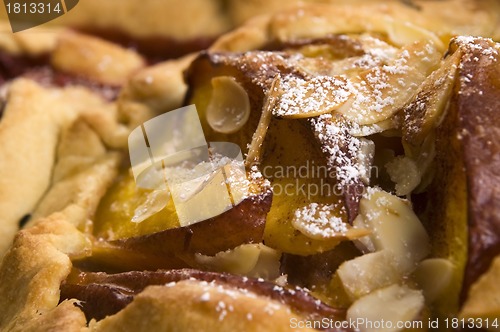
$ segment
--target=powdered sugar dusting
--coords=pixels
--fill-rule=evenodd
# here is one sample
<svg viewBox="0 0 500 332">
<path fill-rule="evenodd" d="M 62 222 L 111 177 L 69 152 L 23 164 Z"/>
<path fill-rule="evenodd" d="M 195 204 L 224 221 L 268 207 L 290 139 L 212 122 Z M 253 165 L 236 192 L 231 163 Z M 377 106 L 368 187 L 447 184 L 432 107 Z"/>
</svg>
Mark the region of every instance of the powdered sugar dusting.
<svg viewBox="0 0 500 332">
<path fill-rule="evenodd" d="M 292 116 L 303 117 L 314 116 L 332 111 L 348 100 L 351 95 L 351 90 L 350 85 L 346 78 L 341 76 L 336 77 L 324 76 L 317 76 L 307 80 L 291 75 L 287 75 L 281 79 L 281 85 L 277 88 L 281 89 L 281 97 L 278 101 L 273 111 L 273 115 L 280 117 Z"/>
<path fill-rule="evenodd" d="M 406 64 L 409 54 L 403 52 L 401 57 L 391 65 L 385 65 L 373 68 L 363 77 L 365 78 L 353 83 L 357 92 L 356 97 L 352 103 L 350 113 L 356 113 L 358 118 L 363 118 L 370 117 L 372 112 L 379 113 L 383 112 L 386 107 L 395 105 L 395 100 L 394 95 L 399 92 L 398 87 L 390 84 L 390 77 L 397 74 L 401 75 L 407 73 L 409 68 Z M 406 87 L 404 81 L 399 81 L 400 88 Z"/>
<path fill-rule="evenodd" d="M 498 62 L 500 46 L 491 39 L 487 38 L 468 36 L 459 36 L 452 40 L 452 42 L 457 44 L 464 50 L 462 60 L 459 66 L 461 73 L 460 78 L 462 85 L 459 94 L 468 96 L 474 94 L 482 95 L 483 93 L 480 82 L 481 81 L 474 78 L 470 70 L 463 70 L 466 65 L 471 63 L 475 66 L 486 67 Z"/>
<path fill-rule="evenodd" d="M 202 293 L 198 300 L 202 302 L 212 303 L 214 309 L 217 314 L 218 320 L 222 321 L 231 314 L 238 311 L 241 313 L 242 309 L 238 310 L 238 303 L 243 303 L 251 299 L 256 299 L 260 296 L 249 290 L 244 288 L 239 288 L 227 287 L 214 280 L 209 282 L 205 281 L 198 281 L 198 285 L 202 287 Z M 286 312 L 290 312 L 290 309 L 282 303 L 269 301 L 262 310 L 268 315 L 272 315 L 277 311 L 285 310 Z M 249 312 L 245 314 L 247 320 L 253 320 L 253 314 Z M 264 279 L 258 279 L 257 282 L 264 282 Z M 284 289 L 280 287 L 281 289 L 280 293 L 284 293 Z M 274 288 L 273 291 L 277 291 Z"/>
<path fill-rule="evenodd" d="M 339 186 L 343 187 L 348 185 L 357 183 L 362 174 L 366 174 L 366 170 L 362 169 L 363 165 L 356 160 L 362 145 L 361 140 L 350 135 L 348 124 L 342 117 L 338 115 L 325 114 L 310 120 L 316 136 L 320 143 L 321 148 L 327 157 L 327 164 L 330 169 L 335 171 L 337 181 Z"/>
<path fill-rule="evenodd" d="M 397 57 L 384 64 L 372 68 L 359 74 L 358 76 L 351 78 L 354 98 L 351 104 L 347 103 L 338 110 L 349 119 L 362 125 L 371 124 L 383 121 L 391 117 L 407 103 L 420 85 L 440 61 L 441 55 L 432 43 L 419 42 L 408 46 L 400 50 Z"/>
<path fill-rule="evenodd" d="M 339 236 L 343 236 L 348 230 L 347 226 L 343 221 L 342 217 L 335 215 L 335 211 L 340 210 L 336 206 L 332 204 L 329 205 L 323 204 L 312 203 L 304 207 L 297 209 L 294 214 L 295 218 L 293 222 L 294 227 L 309 236 L 318 236 L 324 238 Z"/>
<path fill-rule="evenodd" d="M 483 46 L 481 42 L 486 42 L 490 45 L 494 43 L 492 39 L 479 37 L 469 36 L 458 36 L 452 41 L 457 43 L 471 51 L 479 51 L 482 55 L 487 57 L 493 61 L 497 61 L 496 56 L 498 56 L 499 47 L 497 43 L 494 47 L 487 47 Z M 471 54 L 466 54 L 466 56 L 471 56 Z M 479 59 L 475 60 L 475 61 L 479 61 Z"/>
<path fill-rule="evenodd" d="M 381 40 L 368 35 L 360 36 L 360 40 L 364 46 L 365 50 L 365 54 L 355 59 L 353 63 L 353 67 L 361 69 L 370 69 L 388 62 L 395 58 L 398 49 L 389 45 L 385 42 Z"/>
<path fill-rule="evenodd" d="M 280 52 L 260 51 L 250 51 L 242 54 L 238 53 L 234 54 L 228 53 L 210 53 L 210 60 L 217 64 L 226 64 L 237 68 L 246 74 L 251 79 L 252 83 L 266 91 L 270 88 L 275 77 L 279 74 L 285 72 L 303 77 L 306 73 L 299 72 L 297 63 L 305 57 L 300 54 L 289 54 Z"/>
</svg>

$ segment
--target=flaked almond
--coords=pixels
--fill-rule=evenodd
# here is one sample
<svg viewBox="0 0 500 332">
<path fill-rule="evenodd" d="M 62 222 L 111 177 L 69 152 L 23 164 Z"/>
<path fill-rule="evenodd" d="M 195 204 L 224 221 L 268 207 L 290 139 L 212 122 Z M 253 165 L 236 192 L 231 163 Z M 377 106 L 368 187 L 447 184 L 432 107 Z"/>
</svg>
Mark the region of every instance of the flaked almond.
<svg viewBox="0 0 500 332">
<path fill-rule="evenodd" d="M 341 264 L 337 271 L 337 273 L 342 283 L 344 289 L 348 295 L 353 301 L 376 290 L 398 283 L 404 275 L 398 268 L 394 258 L 391 252 L 387 250 L 382 250 L 373 253 L 369 253 L 347 261 Z"/>
<path fill-rule="evenodd" d="M 395 44 L 400 46 L 407 45 L 411 44 L 417 41 L 422 41 L 427 40 L 432 42 L 438 49 L 442 51 L 445 49 L 445 45 L 443 43 L 436 34 L 419 26 L 417 26 L 405 20 L 397 20 L 386 18 L 385 23 L 386 32 L 388 35 L 390 41 Z"/>
<path fill-rule="evenodd" d="M 364 34 L 356 37 L 341 35 L 344 39 L 351 40 L 359 45 L 359 51 L 363 54 L 334 60 L 322 57 L 305 57 L 297 59 L 297 66 L 302 70 L 312 76 L 319 76 L 323 75 L 330 76 L 337 76 L 342 75 L 348 78 L 354 77 L 363 71 L 386 63 L 396 57 L 399 49 L 387 43 L 380 39 L 372 37 L 368 34 Z"/>
<path fill-rule="evenodd" d="M 429 238 L 425 229 L 407 201 L 378 189 L 369 189 L 368 194 L 363 197 L 360 202 L 360 213 L 353 223 L 354 226 L 371 230 L 370 235 L 360 240 L 359 245 L 370 250 L 387 250 L 391 251 L 398 265 L 398 269 L 404 274 L 408 274 L 414 270 L 419 262 L 428 255 L 430 248 Z"/>
<path fill-rule="evenodd" d="M 195 262 L 204 270 L 208 269 L 212 271 L 222 272 L 226 272 L 234 274 L 244 275 L 248 277 L 258 277 L 269 279 L 277 278 L 280 274 L 279 272 L 281 253 L 273 249 L 262 244 L 244 244 L 235 248 L 220 252 L 214 256 L 210 256 L 199 254 L 195 254 Z"/>
<path fill-rule="evenodd" d="M 446 297 L 447 292 L 452 282 L 453 276 L 455 272 L 455 267 L 450 260 L 442 258 L 431 258 L 422 261 L 419 265 L 414 273 L 414 277 L 419 286 L 422 290 L 427 303 L 430 304 L 442 296 Z"/>
<path fill-rule="evenodd" d="M 368 125 L 360 125 L 354 124 L 349 127 L 349 134 L 355 137 L 363 137 L 372 135 L 380 133 L 398 128 L 398 117 L 394 116 L 396 117 L 391 117 L 383 121 L 376 123 Z"/>
<path fill-rule="evenodd" d="M 236 132 L 242 128 L 249 119 L 250 111 L 250 103 L 248 95 L 244 88 L 232 77 L 225 76 L 216 77 L 211 80 L 212 88 L 212 95 L 206 110 L 206 118 L 208 123 L 213 130 L 224 134 L 228 134 Z"/>
<path fill-rule="evenodd" d="M 280 85 L 280 76 L 276 75 L 273 80 L 263 105 L 262 112 L 257 128 L 252 137 L 252 140 L 249 147 L 247 156 L 245 160 L 246 167 L 260 162 L 261 158 L 262 146 L 268 130 L 270 123 L 272 119 L 272 111 L 279 97 L 280 93 L 278 88 Z"/>
<path fill-rule="evenodd" d="M 408 103 L 429 74 L 438 66 L 441 54 L 435 44 L 429 41 L 420 41 L 402 48 L 397 57 L 386 65 L 381 65 L 365 71 L 350 79 L 354 95 L 352 102 L 346 103 L 339 108 L 338 112 L 344 115 L 347 119 L 360 125 L 367 125 L 381 122 L 392 117 Z"/>
<path fill-rule="evenodd" d="M 278 118 L 293 119 L 307 118 L 314 117 L 331 112 L 336 110 L 348 100 L 351 95 L 351 92 L 348 81 L 345 77 L 339 76 L 332 77 L 328 76 L 319 76 L 309 79 L 304 79 L 293 76 L 289 76 L 282 79 L 278 88 L 281 90 L 281 95 L 273 110 L 273 115 Z"/>
<path fill-rule="evenodd" d="M 370 232 L 363 228 L 354 228 L 345 222 L 346 220 L 346 213 L 343 205 L 312 203 L 308 205 L 296 210 L 292 222 L 293 227 L 298 230 L 307 237 L 318 240 L 323 240 L 337 238 L 340 240 L 347 239 L 351 240 L 365 236 Z"/>
<path fill-rule="evenodd" d="M 421 292 L 416 290 L 411 289 L 406 286 L 393 285 L 373 292 L 359 299 L 348 309 L 347 318 L 350 321 L 375 322 L 386 322 L 383 329 L 373 324 L 358 324 L 357 329 L 362 332 L 382 331 L 390 332 L 403 330 L 398 324 L 402 322 L 411 322 L 418 319 L 425 307 L 424 298 Z"/>
<path fill-rule="evenodd" d="M 453 86 L 457 76 L 460 59 L 462 58 L 462 52 L 458 50 L 443 61 L 439 69 L 433 72 L 423 83 L 412 100 L 403 110 L 405 120 L 402 124 L 403 134 L 403 141 L 406 146 L 415 150 L 422 145 L 425 139 L 433 129 L 440 125 L 447 105 L 451 95 Z M 419 151 L 412 151 L 416 155 L 420 155 Z"/>
</svg>

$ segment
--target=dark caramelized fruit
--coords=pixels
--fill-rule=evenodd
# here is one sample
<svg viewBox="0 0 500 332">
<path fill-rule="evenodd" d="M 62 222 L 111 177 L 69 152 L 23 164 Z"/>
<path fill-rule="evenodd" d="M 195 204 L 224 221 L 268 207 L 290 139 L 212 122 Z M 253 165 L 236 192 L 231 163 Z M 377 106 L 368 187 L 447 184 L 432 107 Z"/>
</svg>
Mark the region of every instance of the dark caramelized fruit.
<svg viewBox="0 0 500 332">
<path fill-rule="evenodd" d="M 268 297 L 290 306 L 291 310 L 310 320 L 318 320 L 325 318 L 336 320 L 345 320 L 345 311 L 331 307 L 313 297 L 307 292 L 297 287 L 287 289 L 267 281 L 222 273 L 206 272 L 188 269 L 183 270 L 131 272 L 110 275 L 105 273 L 93 273 L 73 271 L 61 287 L 61 300 L 75 298 L 82 301 L 80 304 L 88 320 L 93 319 L 99 320 L 108 315 L 112 315 L 125 307 L 133 300 L 134 296 L 150 285 L 163 285 L 188 280 L 212 283 L 230 288 L 243 289 L 256 295 Z"/>
</svg>

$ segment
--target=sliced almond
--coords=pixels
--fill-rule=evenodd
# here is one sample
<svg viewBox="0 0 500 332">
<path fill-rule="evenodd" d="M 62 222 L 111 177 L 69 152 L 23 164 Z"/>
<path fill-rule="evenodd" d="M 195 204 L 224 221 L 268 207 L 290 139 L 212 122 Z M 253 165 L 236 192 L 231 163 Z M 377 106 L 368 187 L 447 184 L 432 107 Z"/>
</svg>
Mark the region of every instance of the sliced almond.
<svg viewBox="0 0 500 332">
<path fill-rule="evenodd" d="M 336 238 L 341 239 L 355 239 L 366 235 L 369 233 L 366 229 L 358 228 L 354 228 L 345 222 L 346 216 L 344 205 L 324 204 L 312 203 L 295 211 L 294 216 L 291 221 L 294 228 L 298 230 L 303 234 L 312 239 L 323 240 Z"/>
<path fill-rule="evenodd" d="M 250 111 L 250 103 L 248 95 L 244 88 L 232 77 L 225 76 L 216 77 L 211 80 L 212 88 L 212 95 L 209 103 L 206 109 L 206 115 L 207 121 L 211 128 L 216 131 L 224 134 L 228 134 L 236 132 L 242 128 L 249 119 Z"/>
<path fill-rule="evenodd" d="M 360 49 L 366 54 L 344 58 L 336 60 L 326 59 L 322 57 L 305 57 L 297 59 L 297 66 L 307 73 L 313 76 L 327 75 L 328 76 L 335 76 L 344 75 L 348 77 L 353 77 L 357 75 L 361 72 L 386 63 L 395 58 L 398 52 L 398 48 L 394 47 L 382 40 L 374 37 L 369 34 L 364 34 L 360 36 L 343 36 L 350 39 L 359 44 Z"/>
<path fill-rule="evenodd" d="M 279 271 L 281 254 L 275 250 L 262 244 L 244 244 L 232 249 L 219 253 L 214 256 L 208 256 L 196 253 L 195 260 L 202 268 L 213 271 L 244 275 L 250 277 L 260 277 L 268 279 L 273 279 L 279 277 Z"/>
<path fill-rule="evenodd" d="M 462 54 L 461 50 L 457 50 L 455 53 L 447 57 L 442 63 L 439 69 L 432 73 L 422 84 L 414 98 L 404 109 L 405 120 L 403 123 L 403 140 L 407 148 L 411 147 L 415 148 L 421 146 L 423 142 L 432 129 L 437 127 L 440 123 L 451 93 L 454 82 L 456 78 L 459 64 Z M 421 154 L 417 151 L 412 151 L 416 155 Z"/>
<path fill-rule="evenodd" d="M 426 78 L 438 65 L 441 55 L 435 44 L 429 41 L 420 41 L 402 48 L 397 57 L 387 65 L 382 65 L 366 71 L 351 79 L 354 97 L 352 102 L 344 104 L 338 111 L 350 120 L 360 125 L 367 125 L 381 122 L 391 117 L 405 106 L 413 96 L 418 88 Z"/>
<path fill-rule="evenodd" d="M 401 327 L 397 324 L 406 323 L 410 323 L 418 319 L 425 307 L 424 298 L 421 292 L 416 290 L 411 289 L 406 286 L 394 285 L 381 289 L 367 295 L 354 302 L 347 312 L 347 320 L 358 322 L 356 329 L 362 332 L 380 332 L 378 331 L 391 332 L 402 331 L 405 326 Z"/>
<path fill-rule="evenodd" d="M 376 290 L 399 282 L 403 276 L 398 269 L 393 256 L 391 252 L 387 250 L 384 250 L 372 253 L 369 253 L 345 262 L 338 268 L 337 273 L 342 283 L 344 289 L 349 296 L 353 301 Z"/>
<path fill-rule="evenodd" d="M 427 40 L 432 42 L 439 50 L 444 51 L 445 46 L 435 33 L 413 24 L 407 21 L 399 20 L 394 20 L 387 17 L 385 21 L 386 26 L 386 30 L 390 41 L 397 45 L 407 45 L 412 43 L 416 41 L 422 41 Z"/>
<path fill-rule="evenodd" d="M 429 238 L 425 229 L 413 211 L 408 202 L 381 190 L 375 189 L 369 189 L 368 195 L 362 198 L 360 202 L 360 212 L 357 218 L 354 220 L 353 225 L 362 228 L 366 228 L 371 231 L 370 235 L 360 241 L 369 242 L 364 244 L 365 247 L 372 247 L 376 250 L 390 250 L 398 261 L 399 267 L 402 273 L 406 274 L 414 270 L 419 262 L 428 255 L 430 249 Z"/>
<path fill-rule="evenodd" d="M 422 290 L 427 303 L 430 304 L 442 296 L 446 296 L 446 291 L 448 290 L 453 278 L 455 267 L 450 260 L 441 258 L 431 258 L 422 261 L 417 268 L 413 275 L 419 286 Z"/>
<path fill-rule="evenodd" d="M 363 137 L 368 136 L 387 131 L 392 129 L 396 129 L 398 126 L 398 122 L 395 118 L 397 117 L 392 117 L 380 122 L 368 125 L 360 125 L 354 124 L 349 127 L 349 134 L 355 137 Z"/>
<path fill-rule="evenodd" d="M 262 146 L 267 133 L 268 128 L 270 123 L 272 119 L 272 111 L 279 97 L 280 93 L 279 87 L 281 79 L 279 75 L 274 77 L 267 95 L 265 98 L 264 104 L 262 109 L 262 113 L 256 130 L 253 135 L 252 138 L 245 161 L 245 166 L 251 166 L 260 162 L 261 160 Z"/>
<path fill-rule="evenodd" d="M 279 87 L 281 91 L 280 97 L 273 110 L 273 115 L 279 118 L 296 119 L 314 117 L 331 112 L 336 110 L 348 100 L 351 94 L 350 87 L 346 78 L 341 76 L 329 77 L 331 76 L 317 76 L 310 79 L 304 79 L 293 76 L 287 76 L 281 80 Z"/>
</svg>

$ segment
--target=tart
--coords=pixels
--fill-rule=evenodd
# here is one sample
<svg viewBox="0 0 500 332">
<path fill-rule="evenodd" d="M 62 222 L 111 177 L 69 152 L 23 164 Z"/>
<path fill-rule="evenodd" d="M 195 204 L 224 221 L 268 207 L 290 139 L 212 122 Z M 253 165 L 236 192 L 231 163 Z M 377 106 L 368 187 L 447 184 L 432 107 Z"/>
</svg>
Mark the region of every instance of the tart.
<svg viewBox="0 0 500 332">
<path fill-rule="evenodd" d="M 8 49 L 12 52 L 33 54 L 43 52 L 54 47 L 57 34 L 68 28 L 109 40 L 127 47 L 134 48 L 155 61 L 160 61 L 166 58 L 173 58 L 208 47 L 215 39 L 230 28 L 230 20 L 223 8 L 223 4 L 218 1 L 186 0 L 143 1 L 139 2 L 131 0 L 121 1 L 116 0 L 104 2 L 96 0 L 84 0 L 76 2 L 73 8 L 68 9 L 71 3 L 66 4 L 65 14 L 41 26 L 14 34 L 10 33 L 0 36 L 0 47 Z M 6 8 L 2 6 L 0 10 L 0 32 L 11 32 L 11 26 L 8 22 Z"/>
<path fill-rule="evenodd" d="M 8 331 L 50 330 L 283 331 L 297 330 L 376 331 L 382 323 L 387 331 L 410 329 L 434 328 L 429 322 L 438 322 L 440 330 L 473 328 L 498 329 L 500 314 L 498 279 L 500 268 L 500 216 L 496 183 L 500 180 L 497 167 L 500 60 L 498 3 L 494 1 L 458 1 L 372 2 L 308 4 L 255 18 L 221 37 L 205 51 L 152 65 L 148 55 L 81 32 L 58 30 L 40 54 L 25 57 L 22 50 L 9 49 L 5 59 L 14 59 L 21 69 L 3 68 L 4 106 L 0 126 L 0 230 L 2 259 L 0 274 L 0 329 Z M 221 181 L 219 168 L 182 189 L 180 194 L 160 180 L 147 187 L 137 169 L 155 171 L 136 162 L 136 133 L 154 158 L 158 155 L 150 127 L 160 122 L 167 134 L 184 126 L 171 120 L 179 109 L 192 114 L 203 135 L 196 151 L 207 151 L 212 161 L 225 171 Z M 212 191 L 213 183 L 226 186 L 233 206 L 221 212 L 186 222 L 183 213 L 199 216 L 222 201 L 221 191 Z M 165 172 L 185 172 L 206 165 L 192 152 L 177 156 L 194 158 L 192 163 L 161 160 Z M 219 141 L 241 152 L 241 164 L 217 158 Z M 256 3 L 228 2 L 231 9 Z M 184 141 L 193 141 L 198 132 L 189 131 Z"/>
</svg>

